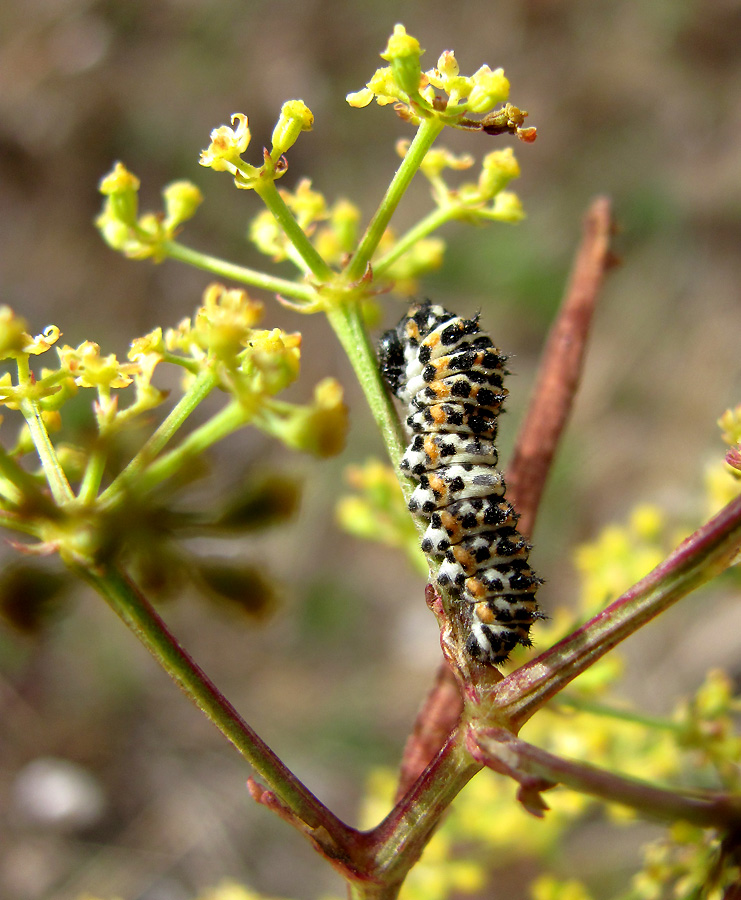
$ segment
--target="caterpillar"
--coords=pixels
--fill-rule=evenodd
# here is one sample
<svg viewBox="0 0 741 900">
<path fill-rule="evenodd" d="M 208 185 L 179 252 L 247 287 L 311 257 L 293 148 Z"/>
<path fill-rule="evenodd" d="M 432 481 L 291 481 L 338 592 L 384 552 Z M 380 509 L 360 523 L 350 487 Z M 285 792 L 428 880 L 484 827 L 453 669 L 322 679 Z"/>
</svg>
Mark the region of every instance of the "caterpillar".
<svg viewBox="0 0 741 900">
<path fill-rule="evenodd" d="M 540 617 L 534 594 L 541 581 L 527 563 L 530 546 L 516 528 L 518 515 L 505 497 L 505 481 L 498 467 L 496 440 L 499 414 L 508 391 L 503 387 L 506 359 L 479 327 L 478 317 L 465 319 L 428 302 L 413 305 L 395 328 L 383 333 L 379 345 L 379 364 L 389 391 L 409 407 L 405 425 L 411 439 L 400 464 L 401 471 L 417 483 L 408 505 L 411 512 L 429 522 L 421 543 L 423 551 L 441 562 L 436 582 L 466 606 L 465 615 L 468 631 L 465 648 L 468 655 L 479 662 L 496 665 L 504 662 L 515 645 L 531 646 L 530 625 Z"/>
</svg>

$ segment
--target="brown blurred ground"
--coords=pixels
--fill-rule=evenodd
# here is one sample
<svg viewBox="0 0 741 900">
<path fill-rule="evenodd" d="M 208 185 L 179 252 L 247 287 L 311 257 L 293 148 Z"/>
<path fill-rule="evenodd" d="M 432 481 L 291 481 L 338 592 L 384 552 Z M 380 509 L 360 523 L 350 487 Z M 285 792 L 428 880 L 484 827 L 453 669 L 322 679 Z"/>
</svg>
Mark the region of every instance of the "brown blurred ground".
<svg viewBox="0 0 741 900">
<path fill-rule="evenodd" d="M 516 147 L 524 175 L 517 187 L 529 214 L 522 225 L 469 232 L 450 228 L 448 264 L 422 286 L 423 293 L 467 313 L 481 306 L 486 327 L 514 358 L 504 442 L 511 442 L 545 330 L 560 296 L 583 211 L 595 192 L 612 195 L 620 228 L 617 245 L 624 265 L 612 274 L 598 314 L 586 379 L 535 537 L 535 563 L 546 578 L 543 606 L 568 605 L 575 586 L 568 550 L 643 500 L 661 503 L 679 523 L 695 515 L 704 464 L 724 453 L 714 422 L 726 406 L 741 401 L 738 344 L 741 225 L 741 13 L 735 2 L 595 3 L 591 0 L 472 2 L 308 2 L 34 0 L 0 7 L 0 300 L 27 316 L 35 331 L 55 321 L 71 344 L 88 338 L 122 354 L 131 337 L 190 314 L 208 277 L 180 266 L 127 262 L 104 247 L 91 224 L 98 209 L 97 181 L 119 158 L 141 177 L 143 206 L 157 207 L 162 184 L 189 177 L 203 188 L 207 201 L 184 237 L 192 246 L 251 265 L 266 265 L 241 238 L 256 199 L 196 163 L 209 131 L 236 110 L 248 113 L 257 150 L 268 137 L 282 100 L 300 95 L 315 113 L 315 129 L 292 150 L 286 186 L 307 174 L 329 198 L 348 194 L 369 216 L 397 163 L 392 142 L 410 132 L 388 109 L 350 110 L 343 97 L 369 79 L 394 23 L 402 20 L 428 51 L 422 62 L 431 67 L 442 49 L 455 49 L 463 71 L 502 64 L 513 84 L 512 101 L 528 109 L 540 135 L 535 145 Z M 102 604 L 81 589 L 69 616 L 37 641 L 0 635 L 0 895 L 7 900 L 69 900 L 84 891 L 130 899 L 179 900 L 228 874 L 274 895 L 313 897 L 339 887 L 303 843 L 266 812 L 252 806 L 241 786 L 249 773 L 230 749 L 182 698 Z M 436 662 L 436 638 L 419 583 L 397 557 L 337 535 L 331 513 L 342 466 L 381 449 L 369 417 L 327 326 L 272 307 L 268 322 L 304 331 L 303 397 L 320 377 L 336 374 L 347 384 L 355 428 L 343 458 L 324 464 L 284 457 L 307 480 L 301 517 L 280 536 L 207 549 L 266 561 L 284 580 L 284 606 L 271 623 L 255 628 L 192 599 L 166 608 L 168 621 L 240 710 L 320 797 L 353 820 L 363 777 L 372 764 L 393 765 Z M 732 667 L 738 656 L 733 598 L 710 593 L 713 624 L 705 658 L 687 657 L 687 627 L 698 619 L 691 599 L 627 647 L 631 665 L 626 687 L 657 711 L 694 685 L 713 660 Z M 96 779 L 106 809 L 91 825 L 55 828 L 22 818 L 12 798 L 24 764 L 44 755 L 77 762 Z M 262 440 L 234 438 L 218 455 L 220 477 L 275 462 L 275 449 Z M 398 214 L 407 225 L 428 208 L 426 190 L 417 186 Z M 471 135 L 455 135 L 445 143 L 480 154 L 490 147 Z"/>
</svg>

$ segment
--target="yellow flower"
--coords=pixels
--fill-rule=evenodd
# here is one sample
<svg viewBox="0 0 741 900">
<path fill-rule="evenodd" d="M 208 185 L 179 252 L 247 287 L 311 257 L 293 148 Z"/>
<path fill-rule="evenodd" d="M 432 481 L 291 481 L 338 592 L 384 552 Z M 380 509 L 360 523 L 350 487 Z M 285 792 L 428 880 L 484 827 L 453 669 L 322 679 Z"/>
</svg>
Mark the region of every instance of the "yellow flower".
<svg viewBox="0 0 741 900">
<path fill-rule="evenodd" d="M 251 138 L 247 116 L 240 113 L 234 113 L 231 118 L 232 125 L 235 121 L 239 124 L 234 128 L 223 125 L 211 131 L 209 147 L 202 151 L 199 160 L 200 164 L 218 171 L 227 171 L 234 172 L 241 155 L 248 148 Z"/>
<path fill-rule="evenodd" d="M 131 374 L 137 370 L 136 364 L 120 364 L 115 355 L 101 356 L 99 344 L 86 340 L 76 348 L 66 345 L 58 350 L 61 363 L 75 379 L 75 383 L 83 387 L 96 387 L 104 391 L 125 387 L 132 382 Z"/>
</svg>

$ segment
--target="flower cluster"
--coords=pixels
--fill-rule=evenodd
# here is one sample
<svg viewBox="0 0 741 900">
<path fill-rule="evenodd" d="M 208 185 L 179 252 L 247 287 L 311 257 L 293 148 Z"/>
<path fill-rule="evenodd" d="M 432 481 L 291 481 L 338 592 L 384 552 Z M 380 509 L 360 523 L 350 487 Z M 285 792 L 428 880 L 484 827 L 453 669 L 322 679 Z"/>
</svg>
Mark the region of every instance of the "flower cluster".
<svg viewBox="0 0 741 900">
<path fill-rule="evenodd" d="M 87 340 L 77 347 L 66 345 L 56 348 L 60 365 L 31 373 L 29 366 L 29 357 L 46 353 L 62 336 L 57 326 L 50 326 L 40 335 L 33 337 L 26 332 L 27 324 L 6 306 L 0 309 L 0 331 L 3 336 L 0 358 L 16 360 L 17 379 L 8 370 L 0 378 L 0 403 L 11 409 L 29 412 L 27 404 L 34 404 L 50 424 L 66 401 L 81 388 L 93 388 L 97 394 L 94 409 L 100 435 L 109 434 L 124 427 L 135 417 L 162 403 L 166 395 L 150 384 L 154 369 L 153 360 L 122 363 L 112 354 L 102 356 L 99 345 Z M 112 391 L 132 385 L 136 396 L 123 410 Z"/>
<path fill-rule="evenodd" d="M 260 189 L 261 183 L 282 177 L 288 169 L 283 155 L 293 146 L 301 133 L 312 129 L 314 118 L 308 107 L 300 100 L 291 100 L 283 104 L 279 118 L 273 131 L 271 150 L 263 152 L 263 166 L 254 166 L 247 163 L 241 158 L 252 140 L 247 117 L 241 113 L 234 113 L 231 118 L 232 126 L 236 122 L 236 127 L 221 125 L 211 132 L 209 146 L 201 152 L 200 164 L 215 171 L 226 171 L 233 175 L 236 187 L 244 189 Z"/>
<path fill-rule="evenodd" d="M 107 244 L 129 258 L 138 259 L 150 258 L 159 263 L 166 255 L 166 246 L 179 232 L 182 224 L 194 215 L 203 199 L 200 190 L 189 181 L 176 181 L 165 187 L 162 192 L 164 204 L 161 212 L 139 214 L 138 205 L 139 179 L 118 162 L 111 171 L 101 180 L 99 188 L 105 199 L 102 211 L 96 220 L 96 225 Z"/>
<path fill-rule="evenodd" d="M 419 124 L 422 119 L 435 117 L 451 127 L 481 130 L 491 134 L 510 132 L 527 142 L 535 140 L 535 128 L 524 128 L 523 123 L 527 113 L 508 103 L 502 109 L 492 113 L 495 106 L 506 101 L 509 95 L 510 84 L 501 67 L 493 70 L 487 65 L 483 65 L 471 76 L 461 76 L 458 63 L 452 51 L 445 51 L 439 58 L 435 68 L 422 73 L 420 61 L 423 51 L 415 38 L 407 34 L 403 25 L 397 24 L 381 57 L 389 62 L 388 66 L 377 69 L 365 88 L 347 95 L 347 101 L 351 106 L 361 108 L 367 106 L 375 99 L 379 105 L 395 104 L 397 113 L 414 124 Z M 486 116 L 481 120 L 471 120 L 469 114 Z"/>
<path fill-rule="evenodd" d="M 205 291 L 202 305 L 192 318 L 187 318 L 163 334 L 159 328 L 139 341 L 131 350 L 137 358 L 161 355 L 168 361 L 181 365 L 189 373 L 185 383 L 208 372 L 222 389 L 232 393 L 247 420 L 294 448 L 322 456 L 334 455 L 343 448 L 347 427 L 347 412 L 340 385 L 333 379 L 325 379 L 316 386 L 312 403 L 306 406 L 277 401 L 274 397 L 296 380 L 300 365 L 301 334 L 275 329 L 256 328 L 263 316 L 263 305 L 239 289 L 229 289 L 219 284 L 212 284 Z"/>
</svg>

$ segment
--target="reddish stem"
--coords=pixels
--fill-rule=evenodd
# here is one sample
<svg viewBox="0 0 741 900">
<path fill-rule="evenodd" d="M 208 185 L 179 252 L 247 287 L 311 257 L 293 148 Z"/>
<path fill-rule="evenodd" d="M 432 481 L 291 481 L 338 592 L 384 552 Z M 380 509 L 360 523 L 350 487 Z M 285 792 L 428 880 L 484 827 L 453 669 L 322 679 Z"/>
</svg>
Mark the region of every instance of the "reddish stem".
<svg viewBox="0 0 741 900">
<path fill-rule="evenodd" d="M 583 762 L 564 759 L 527 743 L 501 728 L 488 728 L 469 735 L 468 744 L 475 758 L 496 771 L 514 778 L 521 784 L 520 799 L 537 815 L 548 808 L 539 796 L 539 792 L 560 784 L 601 799 L 626 805 L 655 817 L 673 821 L 682 819 L 702 827 L 738 828 L 741 824 L 741 797 L 715 792 L 684 794 L 680 791 L 663 789 L 630 777 L 615 774 Z"/>
<path fill-rule="evenodd" d="M 586 346 L 593 312 L 606 270 L 614 263 L 609 244 L 613 227 L 609 198 L 599 196 L 592 203 L 585 217 L 582 241 L 576 256 L 562 306 L 548 338 L 527 415 L 520 431 L 507 475 L 508 497 L 519 513 L 519 530 L 526 536 L 532 535 L 537 512 L 544 487 L 561 434 L 569 417 L 582 373 Z"/>
</svg>

